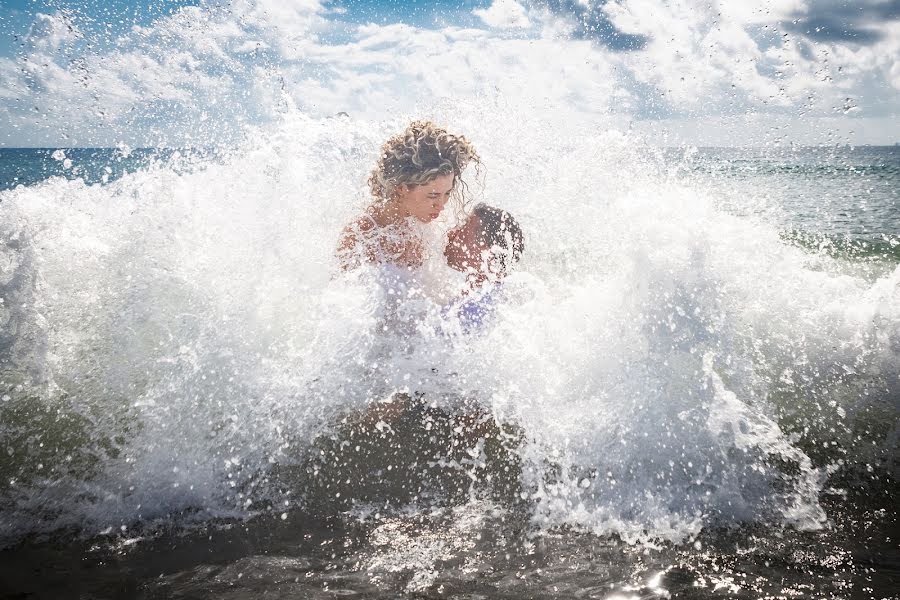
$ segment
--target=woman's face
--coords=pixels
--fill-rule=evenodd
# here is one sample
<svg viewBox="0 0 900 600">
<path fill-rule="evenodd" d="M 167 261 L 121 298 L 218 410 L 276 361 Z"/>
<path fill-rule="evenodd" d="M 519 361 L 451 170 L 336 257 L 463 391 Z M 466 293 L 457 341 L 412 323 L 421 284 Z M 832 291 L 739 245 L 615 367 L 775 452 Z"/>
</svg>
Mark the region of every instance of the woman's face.
<svg viewBox="0 0 900 600">
<path fill-rule="evenodd" d="M 423 223 L 428 223 L 437 218 L 449 200 L 454 186 L 454 174 L 438 176 L 434 179 L 424 184 L 411 186 L 402 185 L 398 188 L 396 201 L 401 209 L 407 216 L 411 216 Z"/>
</svg>

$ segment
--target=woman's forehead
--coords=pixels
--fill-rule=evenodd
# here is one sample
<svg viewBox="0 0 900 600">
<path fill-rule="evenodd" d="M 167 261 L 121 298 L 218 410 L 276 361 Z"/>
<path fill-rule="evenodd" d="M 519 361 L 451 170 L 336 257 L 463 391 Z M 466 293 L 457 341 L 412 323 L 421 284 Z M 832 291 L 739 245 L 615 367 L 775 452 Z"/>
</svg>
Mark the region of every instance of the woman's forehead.
<svg viewBox="0 0 900 600">
<path fill-rule="evenodd" d="M 453 188 L 455 176 L 451 174 L 440 175 L 426 183 L 422 184 L 422 188 L 429 192 L 443 192 L 448 191 Z"/>
</svg>

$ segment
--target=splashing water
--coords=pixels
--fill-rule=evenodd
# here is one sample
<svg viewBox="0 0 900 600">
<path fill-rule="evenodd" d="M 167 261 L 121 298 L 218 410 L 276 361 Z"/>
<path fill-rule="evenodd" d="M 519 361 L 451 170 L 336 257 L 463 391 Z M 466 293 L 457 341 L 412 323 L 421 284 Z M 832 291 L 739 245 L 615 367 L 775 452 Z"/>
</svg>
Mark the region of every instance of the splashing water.
<svg viewBox="0 0 900 600">
<path fill-rule="evenodd" d="M 2 365 L 2 538 L 8 544 L 28 534 L 70 528 L 89 532 L 286 510 L 310 501 L 304 467 L 343 419 L 401 391 L 453 412 L 466 399 L 517 431 L 515 497 L 525 502 L 538 531 L 564 525 L 632 541 L 691 538 L 710 525 L 762 522 L 817 528 L 826 520 L 818 499 L 828 474 L 841 466 L 895 468 L 900 361 L 900 269 L 891 264 L 876 273 L 843 259 L 785 244 L 773 222 L 723 209 L 722 186 L 672 174 L 671 162 L 637 140 L 609 130 L 573 135 L 520 122 L 513 114 L 446 108 L 434 117 L 471 137 L 488 167 L 484 183 L 470 182 L 478 198 L 512 211 L 525 229 L 527 254 L 509 279 L 495 318 L 476 334 L 459 334 L 441 310 L 451 278 L 440 261 L 441 233 L 454 224 L 455 214 L 435 226 L 426 278 L 399 281 L 375 272 L 340 273 L 334 253 L 339 231 L 366 203 L 364 179 L 381 142 L 403 122 L 377 124 L 345 118 L 314 120 L 292 111 L 279 122 L 210 159 L 175 154 L 102 186 L 56 178 L 1 193 L 3 346 L 8 354 Z M 481 484 L 499 475 L 484 466 L 483 448 L 473 445 L 456 466 Z M 299 467 L 300 479 L 278 478 L 279 469 Z M 400 306 L 405 327 L 385 328 Z M 481 134 L 489 125 L 511 132 L 502 138 Z"/>
</svg>

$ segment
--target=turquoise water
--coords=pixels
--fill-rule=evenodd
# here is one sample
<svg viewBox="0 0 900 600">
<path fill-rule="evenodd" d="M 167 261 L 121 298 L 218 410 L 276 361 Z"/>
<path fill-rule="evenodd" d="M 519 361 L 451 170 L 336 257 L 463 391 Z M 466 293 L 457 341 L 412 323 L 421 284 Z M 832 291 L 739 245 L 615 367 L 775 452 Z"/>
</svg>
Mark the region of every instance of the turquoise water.
<svg viewBox="0 0 900 600">
<path fill-rule="evenodd" d="M 723 203 L 736 211 L 747 212 L 757 210 L 775 222 L 787 238 L 809 247 L 860 256 L 900 258 L 900 146 L 884 147 L 838 147 L 765 149 L 701 149 L 684 160 L 687 177 L 706 182 L 722 192 Z M 735 189 L 740 189 L 740 196 L 735 196 Z"/>
<path fill-rule="evenodd" d="M 784 211 L 785 222 L 797 229 L 842 235 L 879 238 L 885 235 L 895 235 L 900 229 L 900 188 L 897 184 L 900 173 L 900 146 L 887 147 L 833 148 L 803 148 L 778 152 L 754 150 L 701 149 L 693 160 L 694 170 L 713 180 L 744 180 L 753 194 L 777 203 Z"/>
</svg>

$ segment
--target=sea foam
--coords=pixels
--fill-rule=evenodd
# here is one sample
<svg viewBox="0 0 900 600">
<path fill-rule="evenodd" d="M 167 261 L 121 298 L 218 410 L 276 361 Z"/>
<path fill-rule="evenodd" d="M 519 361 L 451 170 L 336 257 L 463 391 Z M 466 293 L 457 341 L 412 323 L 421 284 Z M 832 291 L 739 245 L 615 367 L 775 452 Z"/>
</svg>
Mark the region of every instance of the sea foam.
<svg viewBox="0 0 900 600">
<path fill-rule="evenodd" d="M 436 109 L 434 117 L 472 139 L 487 168 L 478 176 L 467 174 L 472 199 L 508 208 L 524 227 L 527 250 L 493 319 L 475 334 L 453 333 L 441 311 L 454 281 L 441 260 L 442 235 L 459 220 L 452 209 L 429 231 L 430 260 L 421 278 L 399 281 L 367 269 L 343 274 L 334 253 L 341 228 L 367 204 L 365 178 L 384 139 L 404 126 L 403 120 L 378 124 L 349 118 L 311 119 L 296 111 L 209 159 L 174 155 L 102 186 L 56 178 L 1 194 L 4 339 L 10 340 L 2 378 L 2 535 L 7 544 L 26 534 L 74 527 L 88 533 L 303 507 L 304 482 L 286 484 L 272 475 L 282 466 L 303 465 L 321 435 L 335 435 L 341 420 L 401 391 L 453 411 L 466 399 L 520 432 L 515 451 L 521 462 L 520 492 L 537 528 L 568 526 L 632 540 L 688 539 L 707 526 L 763 521 L 815 529 L 826 521 L 818 499 L 827 475 L 841 464 L 894 466 L 900 347 L 900 268 L 873 280 L 845 261 L 804 251 L 781 240 L 775 223 L 723 209 L 718 196 L 700 182 L 673 176 L 671 166 L 646 142 L 613 130 L 563 131 L 507 114 L 466 107 Z"/>
</svg>

